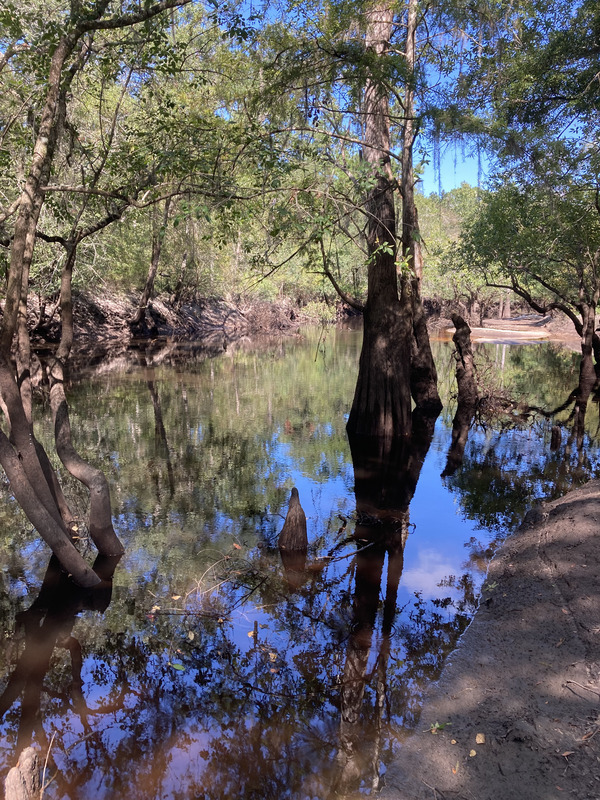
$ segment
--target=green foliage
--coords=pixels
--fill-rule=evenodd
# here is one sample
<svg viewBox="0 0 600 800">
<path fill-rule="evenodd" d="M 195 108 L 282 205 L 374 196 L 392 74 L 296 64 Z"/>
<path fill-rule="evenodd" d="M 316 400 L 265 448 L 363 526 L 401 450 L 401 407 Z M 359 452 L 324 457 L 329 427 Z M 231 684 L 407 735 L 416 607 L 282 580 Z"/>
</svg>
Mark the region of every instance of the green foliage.
<svg viewBox="0 0 600 800">
<path fill-rule="evenodd" d="M 597 266 L 600 253 L 600 218 L 596 204 L 596 193 L 565 185 L 557 189 L 541 186 L 520 187 L 512 182 L 484 194 L 481 206 L 463 234 L 457 253 L 457 261 L 492 284 L 511 286 L 524 297 L 530 297 L 541 306 L 557 307 L 577 315 L 583 301 L 594 307 L 598 301 L 599 286 L 597 275 Z"/>
</svg>

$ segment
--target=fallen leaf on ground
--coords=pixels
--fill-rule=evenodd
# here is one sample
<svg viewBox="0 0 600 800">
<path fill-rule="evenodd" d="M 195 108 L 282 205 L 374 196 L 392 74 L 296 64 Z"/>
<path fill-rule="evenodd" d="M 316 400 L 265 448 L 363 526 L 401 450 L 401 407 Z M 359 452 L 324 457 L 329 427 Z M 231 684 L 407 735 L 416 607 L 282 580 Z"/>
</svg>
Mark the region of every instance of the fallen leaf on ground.
<svg viewBox="0 0 600 800">
<path fill-rule="evenodd" d="M 477 733 L 476 736 L 476 743 L 479 744 L 485 744 L 486 739 L 484 733 Z"/>
<path fill-rule="evenodd" d="M 474 749 L 472 749 L 469 754 L 470 757 L 472 757 L 476 756 L 477 753 L 476 752 Z"/>
</svg>

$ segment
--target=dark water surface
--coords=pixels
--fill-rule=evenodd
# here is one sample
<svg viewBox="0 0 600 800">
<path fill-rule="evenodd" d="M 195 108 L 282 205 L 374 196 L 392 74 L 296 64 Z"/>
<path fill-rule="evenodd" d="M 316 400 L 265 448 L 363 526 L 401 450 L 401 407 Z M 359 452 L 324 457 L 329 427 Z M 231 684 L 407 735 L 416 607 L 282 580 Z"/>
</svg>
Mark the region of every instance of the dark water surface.
<svg viewBox="0 0 600 800">
<path fill-rule="evenodd" d="M 73 386 L 70 396 L 76 442 L 82 454 L 105 471 L 111 483 L 115 523 L 127 553 L 118 563 L 98 563 L 107 584 L 95 593 L 76 590 L 49 562 L 49 552 L 18 511 L 5 485 L 0 495 L 0 624 L 4 641 L 0 654 L 0 776 L 2 780 L 22 748 L 33 742 L 47 759 L 45 798 L 330 798 L 358 789 L 367 794 L 377 789 L 404 736 L 417 724 L 421 691 L 435 678 L 474 611 L 493 549 L 537 498 L 555 496 L 599 473 L 597 405 L 590 408 L 582 448 L 569 440 L 569 407 L 552 418 L 515 413 L 472 427 L 461 467 L 443 479 L 454 413 L 454 379 L 450 344 L 434 343 L 445 407 L 433 429 L 409 443 L 383 471 L 375 471 L 348 443 L 344 429 L 356 379 L 360 334 L 331 330 L 212 358 L 130 365 Z M 479 375 L 484 385 L 550 411 L 564 402 L 577 383 L 578 355 L 548 344 L 509 346 L 497 344 L 478 348 Z M 283 566 L 276 544 L 292 486 L 297 486 L 308 521 L 309 552 L 305 563 Z M 565 424 L 559 449 L 550 449 L 551 425 Z M 70 485 L 74 504 L 85 514 L 85 494 Z"/>
</svg>

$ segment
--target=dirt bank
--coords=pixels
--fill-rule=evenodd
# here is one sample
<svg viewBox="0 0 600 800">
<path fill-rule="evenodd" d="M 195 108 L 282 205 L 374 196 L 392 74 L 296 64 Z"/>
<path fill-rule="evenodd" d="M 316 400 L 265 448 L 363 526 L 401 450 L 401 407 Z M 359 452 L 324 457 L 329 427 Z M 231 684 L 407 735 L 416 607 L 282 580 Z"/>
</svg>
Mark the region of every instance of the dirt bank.
<svg viewBox="0 0 600 800">
<path fill-rule="evenodd" d="M 428 694 L 418 731 L 403 745 L 398 761 L 389 769 L 381 798 L 403 800 L 551 800 L 568 797 L 584 800 L 600 799 L 600 584 L 600 481 L 595 481 L 529 513 L 521 529 L 507 540 L 491 563 L 479 609 L 438 683 Z"/>
<path fill-rule="evenodd" d="M 132 329 L 129 323 L 136 309 L 136 297 L 107 292 L 101 294 L 78 292 L 74 298 L 74 342 L 70 362 L 72 375 L 84 372 L 89 368 L 109 369 L 133 349 L 141 353 L 148 364 L 166 360 L 174 361 L 192 348 L 210 355 L 216 355 L 229 348 L 232 344 L 259 337 L 285 334 L 293 335 L 300 325 L 316 321 L 307 318 L 303 311 L 290 301 L 285 300 L 276 304 L 258 301 L 230 301 L 219 298 L 203 298 L 196 301 L 174 305 L 168 298 L 156 297 L 149 303 L 143 328 Z M 51 306 L 42 310 L 34 299 L 30 313 L 33 347 L 41 354 L 56 347 L 60 338 L 59 316 Z"/>
</svg>

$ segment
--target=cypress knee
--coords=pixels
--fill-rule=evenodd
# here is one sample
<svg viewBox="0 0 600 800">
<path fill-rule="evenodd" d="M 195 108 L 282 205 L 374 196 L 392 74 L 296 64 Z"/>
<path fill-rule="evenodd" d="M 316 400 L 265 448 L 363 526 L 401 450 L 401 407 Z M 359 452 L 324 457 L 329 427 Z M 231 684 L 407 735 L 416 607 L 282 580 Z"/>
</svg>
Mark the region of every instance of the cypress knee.
<svg viewBox="0 0 600 800">
<path fill-rule="evenodd" d="M 280 549 L 298 551 L 306 551 L 308 546 L 306 517 L 299 500 L 298 490 L 294 487 L 292 490 L 287 515 L 283 527 L 279 536 L 278 544 Z"/>
</svg>

